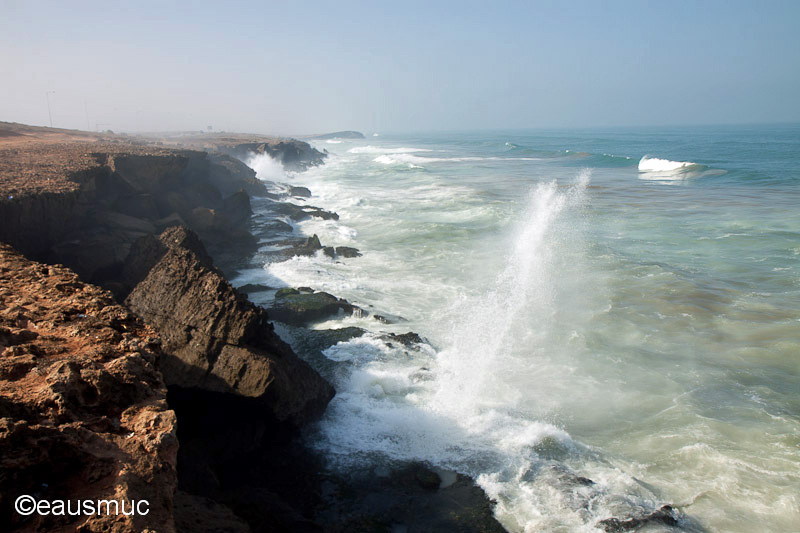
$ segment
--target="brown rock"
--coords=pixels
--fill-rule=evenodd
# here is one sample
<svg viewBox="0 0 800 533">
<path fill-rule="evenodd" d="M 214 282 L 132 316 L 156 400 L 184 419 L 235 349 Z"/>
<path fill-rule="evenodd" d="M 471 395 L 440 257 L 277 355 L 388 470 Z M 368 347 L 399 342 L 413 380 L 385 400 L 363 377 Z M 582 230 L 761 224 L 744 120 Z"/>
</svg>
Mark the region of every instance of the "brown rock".
<svg viewBox="0 0 800 533">
<path fill-rule="evenodd" d="M 166 388 L 155 365 L 160 353 L 154 332 L 138 321 L 129 311 L 115 304 L 110 294 L 94 286 L 82 283 L 72 271 L 29 261 L 5 245 L 0 245 L 0 374 L 0 520 L 4 530 L 91 531 L 173 531 L 172 504 L 176 483 L 177 444 L 175 414 L 166 408 Z M 39 499 L 148 500 L 150 514 L 133 516 L 111 515 L 24 517 L 13 511 L 14 499 L 21 494 L 36 495 Z"/>
<path fill-rule="evenodd" d="M 280 421 L 286 421 L 299 425 L 320 414 L 334 394 L 333 389 L 306 363 L 300 359 L 275 334 L 264 310 L 255 306 L 235 290 L 211 264 L 204 249 L 192 232 L 182 228 L 170 228 L 159 237 L 167 250 L 125 301 L 129 307 L 162 334 L 165 357 L 162 368 L 167 384 L 193 388 L 256 399 L 269 415 Z"/>
</svg>

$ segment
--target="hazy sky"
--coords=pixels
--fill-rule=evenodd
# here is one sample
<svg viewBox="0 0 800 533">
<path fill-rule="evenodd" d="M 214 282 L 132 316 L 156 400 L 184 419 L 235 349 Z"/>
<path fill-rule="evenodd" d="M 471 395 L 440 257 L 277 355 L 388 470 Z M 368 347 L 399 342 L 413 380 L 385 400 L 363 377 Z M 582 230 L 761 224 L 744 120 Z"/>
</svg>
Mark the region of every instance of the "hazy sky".
<svg viewBox="0 0 800 533">
<path fill-rule="evenodd" d="M 68 1 L 0 0 L 0 120 L 48 125 L 47 91 L 55 127 L 125 131 L 214 129 L 295 134 L 346 129 L 380 131 L 735 123 L 800 121 L 800 2 L 715 1 L 501 2 L 362 2 L 334 1 L 226 2 Z"/>
</svg>

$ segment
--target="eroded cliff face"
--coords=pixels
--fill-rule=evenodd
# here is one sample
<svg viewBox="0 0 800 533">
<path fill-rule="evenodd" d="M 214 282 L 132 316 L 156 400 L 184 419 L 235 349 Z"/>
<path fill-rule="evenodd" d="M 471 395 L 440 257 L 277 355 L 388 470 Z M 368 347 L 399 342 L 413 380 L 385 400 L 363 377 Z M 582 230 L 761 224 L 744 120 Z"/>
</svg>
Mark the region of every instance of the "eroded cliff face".
<svg viewBox="0 0 800 533">
<path fill-rule="evenodd" d="M 299 426 L 322 413 L 335 391 L 274 334 L 266 313 L 234 290 L 210 259 L 219 250 L 245 254 L 256 241 L 249 231 L 250 195 L 267 195 L 266 187 L 245 164 L 225 154 L 84 142 L 0 146 L 0 240 L 10 243 L 32 259 L 65 264 L 76 272 L 27 260 L 4 244 L 0 250 L 0 454 L 0 522 L 14 530 L 95 531 L 173 531 L 177 509 L 179 527 L 186 531 L 239 530 L 294 530 L 308 520 L 292 506 L 315 492 L 311 478 L 317 469 L 305 452 L 292 443 Z M 13 510 L 14 499 L 23 493 L 45 498 L 148 500 L 151 507 L 146 519 L 139 516 L 48 517 L 24 518 Z M 130 294 L 128 303 L 142 314 L 143 322 L 120 303 Z"/>
<path fill-rule="evenodd" d="M 80 281 L 77 275 L 63 267 L 46 265 L 25 259 L 8 245 L 0 244 L 0 521 L 4 528 L 35 531 L 140 531 L 147 528 L 161 532 L 174 531 L 173 500 L 177 482 L 176 468 L 178 447 L 175 413 L 166 406 L 166 387 L 156 367 L 161 354 L 157 334 L 114 300 L 110 293 Z M 14 511 L 13 504 L 20 495 L 31 495 L 39 499 L 148 501 L 147 515 L 39 516 L 24 517 Z"/>
<path fill-rule="evenodd" d="M 333 388 L 291 350 L 275 333 L 265 310 L 249 302 L 245 295 L 238 293 L 213 265 L 200 240 L 185 227 L 168 228 L 159 238 L 146 238 L 137 244 L 137 257 L 154 261 L 149 270 L 143 261 L 138 261 L 137 268 L 148 272 L 124 302 L 130 309 L 159 331 L 163 339 L 164 356 L 161 369 L 168 384 L 184 388 L 227 394 L 256 401 L 260 413 L 281 422 L 290 422 L 298 426 L 320 415 L 334 394 Z"/>
<path fill-rule="evenodd" d="M 250 211 L 249 195 L 267 195 L 266 188 L 246 165 L 226 155 L 184 150 L 180 151 L 82 143 L 40 146 L 36 145 L 0 150 L 0 156 L 9 158 L 0 170 L 6 172 L 0 181 L 0 241 L 9 243 L 27 256 L 41 261 L 66 264 L 75 270 L 84 280 L 99 284 L 115 282 L 133 243 L 141 236 L 158 233 L 169 226 L 184 225 L 193 229 L 211 246 L 221 247 L 233 244 L 245 250 L 255 247 L 255 240 L 247 230 Z M 116 294 L 124 297 L 125 287 L 109 285 Z M 60 156 L 68 162 L 57 165 L 49 160 Z"/>
</svg>

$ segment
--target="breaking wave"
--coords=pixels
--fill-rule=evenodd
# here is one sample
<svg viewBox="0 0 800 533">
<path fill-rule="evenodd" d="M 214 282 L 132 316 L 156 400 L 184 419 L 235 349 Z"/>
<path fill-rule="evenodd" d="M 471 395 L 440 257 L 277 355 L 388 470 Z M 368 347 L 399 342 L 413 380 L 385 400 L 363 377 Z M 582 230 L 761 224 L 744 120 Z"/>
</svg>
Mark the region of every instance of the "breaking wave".
<svg viewBox="0 0 800 533">
<path fill-rule="evenodd" d="M 657 172 L 683 170 L 683 169 L 688 170 L 694 168 L 698 168 L 703 166 L 693 162 L 685 162 L 673 161 L 665 159 L 653 158 L 644 155 L 640 161 L 638 167 L 639 170 L 645 172 Z"/>
</svg>

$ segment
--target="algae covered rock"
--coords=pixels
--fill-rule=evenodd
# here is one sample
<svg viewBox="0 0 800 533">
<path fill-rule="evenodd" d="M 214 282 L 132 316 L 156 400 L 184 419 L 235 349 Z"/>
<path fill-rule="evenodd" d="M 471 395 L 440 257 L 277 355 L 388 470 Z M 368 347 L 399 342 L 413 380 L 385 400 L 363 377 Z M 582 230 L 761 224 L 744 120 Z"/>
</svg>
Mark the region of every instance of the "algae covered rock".
<svg viewBox="0 0 800 533">
<path fill-rule="evenodd" d="M 276 293 L 273 306 L 268 310 L 272 319 L 292 325 L 303 325 L 331 318 L 343 314 L 351 314 L 359 308 L 340 298 L 325 292 L 315 292 L 308 288 L 298 289 L 289 288 L 280 290 Z"/>
</svg>

